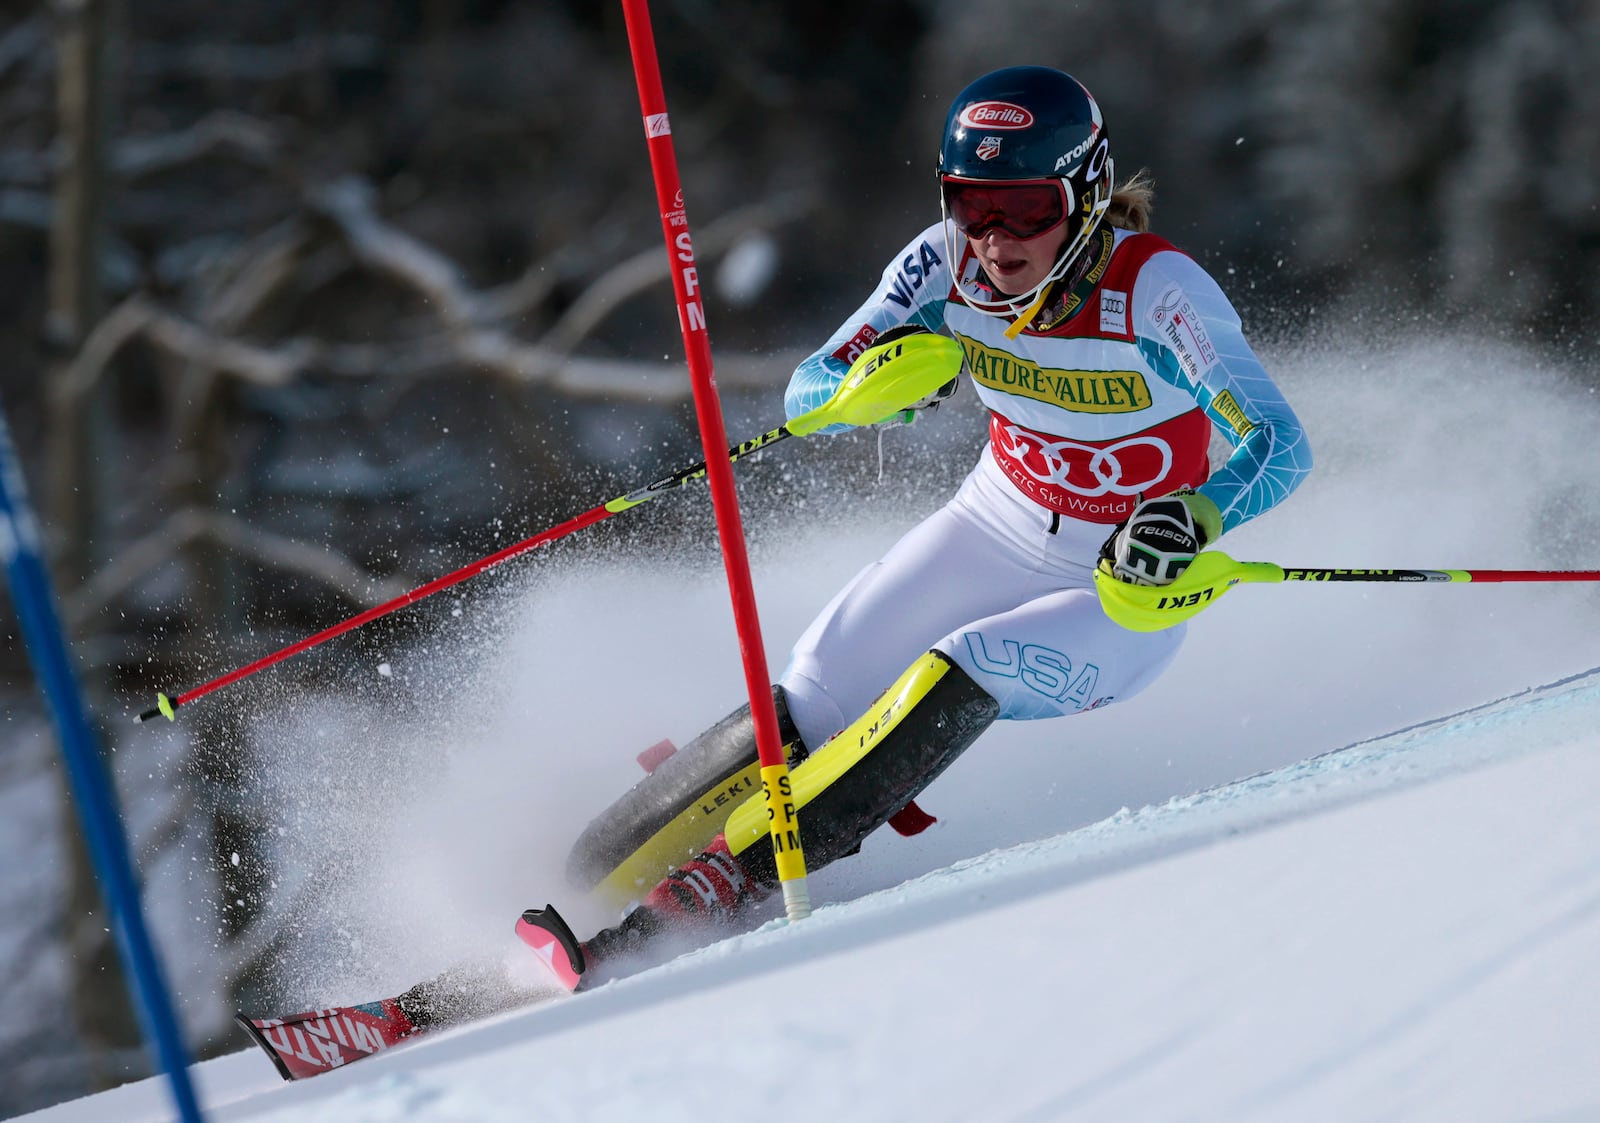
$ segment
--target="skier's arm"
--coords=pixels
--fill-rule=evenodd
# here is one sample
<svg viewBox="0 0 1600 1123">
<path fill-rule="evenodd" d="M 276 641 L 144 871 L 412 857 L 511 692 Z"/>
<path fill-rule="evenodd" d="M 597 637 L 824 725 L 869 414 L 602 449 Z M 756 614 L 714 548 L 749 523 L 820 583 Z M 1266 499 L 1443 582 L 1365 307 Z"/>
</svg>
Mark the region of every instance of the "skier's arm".
<svg viewBox="0 0 1600 1123">
<path fill-rule="evenodd" d="M 883 333 L 902 324 L 916 324 L 935 332 L 943 325 L 945 300 L 950 284 L 941 227 L 935 224 L 904 248 L 886 267 L 875 293 L 846 319 L 825 344 L 798 366 L 791 378 L 785 396 L 786 415 L 790 420 L 815 409 L 830 399 L 855 360 Z M 837 425 L 818 430 L 823 433 L 844 432 L 849 426 Z"/>
<path fill-rule="evenodd" d="M 1311 447 L 1299 420 L 1245 339 L 1237 313 L 1214 280 L 1191 259 L 1181 253 L 1164 253 L 1154 256 L 1141 273 L 1135 298 L 1136 333 L 1162 377 L 1191 391 L 1234 451 L 1196 491 L 1215 502 L 1221 514 L 1223 531 L 1230 530 L 1276 506 L 1298 486 L 1312 467 Z"/>
</svg>

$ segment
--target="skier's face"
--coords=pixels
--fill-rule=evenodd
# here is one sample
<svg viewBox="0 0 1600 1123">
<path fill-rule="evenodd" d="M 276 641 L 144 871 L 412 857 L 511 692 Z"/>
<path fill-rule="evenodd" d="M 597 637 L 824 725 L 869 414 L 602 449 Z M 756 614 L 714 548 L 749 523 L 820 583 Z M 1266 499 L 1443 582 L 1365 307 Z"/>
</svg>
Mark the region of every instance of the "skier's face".
<svg viewBox="0 0 1600 1123">
<path fill-rule="evenodd" d="M 1047 277 L 1057 261 L 1066 238 L 1067 227 L 1063 224 L 1037 237 L 1024 240 L 1015 237 L 998 227 L 992 227 L 979 237 L 969 237 L 968 241 L 991 281 L 1007 296 L 1029 292 Z"/>
<path fill-rule="evenodd" d="M 1027 293 L 1044 280 L 1054 266 L 1069 229 L 1069 202 L 1061 180 L 989 181 L 947 176 L 941 180 L 945 211 L 968 240 L 991 281 L 1008 297 Z"/>
</svg>

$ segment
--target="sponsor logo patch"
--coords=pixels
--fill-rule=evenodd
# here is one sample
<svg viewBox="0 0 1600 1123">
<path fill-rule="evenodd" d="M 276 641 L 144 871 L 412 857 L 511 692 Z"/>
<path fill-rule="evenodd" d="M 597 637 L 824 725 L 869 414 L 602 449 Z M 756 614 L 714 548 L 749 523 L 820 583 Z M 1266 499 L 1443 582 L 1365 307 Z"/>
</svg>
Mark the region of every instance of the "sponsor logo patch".
<svg viewBox="0 0 1600 1123">
<path fill-rule="evenodd" d="M 1285 580 L 1296 581 L 1331 581 L 1342 575 L 1355 576 L 1370 576 L 1393 575 L 1404 571 L 1377 569 L 1325 569 L 1321 570 L 1299 569 L 1285 569 Z M 1401 580 L 1427 580 L 1420 576 L 1402 577 Z"/>
<path fill-rule="evenodd" d="M 1058 171 L 1076 164 L 1096 141 L 1100 132 L 1100 125 L 1096 122 L 1092 127 L 1090 134 L 1073 149 L 1061 155 L 1055 163 L 1054 170 Z"/>
<path fill-rule="evenodd" d="M 992 159 L 1000 153 L 1003 138 L 996 136 L 985 136 L 980 142 L 975 151 L 979 159 L 987 161 Z"/>
<path fill-rule="evenodd" d="M 873 342 L 880 333 L 870 324 L 863 324 L 859 331 L 832 353 L 832 357 L 839 359 L 848 364 L 853 363 Z"/>
<path fill-rule="evenodd" d="M 970 372 L 978 382 L 1002 392 L 1042 402 L 1080 413 L 1109 414 L 1133 413 L 1152 405 L 1151 392 L 1144 375 L 1136 371 L 1100 371 L 1055 369 L 1037 366 L 1007 352 L 958 333 L 956 337 L 963 347 Z"/>
<path fill-rule="evenodd" d="M 1191 380 L 1196 380 L 1216 366 L 1217 356 L 1202 320 L 1179 286 L 1173 283 L 1164 290 L 1151 309 L 1150 320 L 1158 335 L 1168 346 L 1182 368 Z"/>
<path fill-rule="evenodd" d="M 1179 486 L 1194 485 L 1205 478 L 1211 421 L 1197 408 L 1179 417 L 1134 434 L 1103 441 L 1077 440 L 1027 429 L 991 410 L 990 449 L 996 463 L 1020 492 L 1042 507 L 1088 522 L 1114 524 L 1129 517 L 1142 494 L 1161 495 Z"/>
<path fill-rule="evenodd" d="M 1127 293 L 1106 289 L 1101 289 L 1099 330 L 1123 336 L 1127 333 Z"/>
<path fill-rule="evenodd" d="M 894 303 L 907 310 L 911 309 L 916 295 L 923 288 L 927 278 L 943 265 L 942 259 L 930 244 L 924 241 L 914 250 L 906 254 L 899 263 L 895 274 L 882 289 L 883 299 Z"/>
<path fill-rule="evenodd" d="M 1237 435 L 1244 437 L 1256 428 L 1255 424 L 1249 419 L 1228 390 L 1224 390 L 1213 398 L 1212 406 L 1215 412 L 1224 418 Z"/>
<path fill-rule="evenodd" d="M 970 657 L 979 671 L 1000 677 L 1015 678 L 1033 690 L 1061 706 L 1081 710 L 1094 705 L 1090 700 L 1098 686 L 1099 667 L 1087 662 L 1076 668 L 1067 654 L 1038 644 L 1023 644 L 1011 639 L 1002 639 L 993 645 L 982 632 L 972 631 L 962 634 Z"/>
<path fill-rule="evenodd" d="M 1031 127 L 1035 119 L 1031 111 L 1013 103 L 997 100 L 975 102 L 964 108 L 958 116 L 959 123 L 969 128 L 988 130 L 1016 130 Z"/>
</svg>

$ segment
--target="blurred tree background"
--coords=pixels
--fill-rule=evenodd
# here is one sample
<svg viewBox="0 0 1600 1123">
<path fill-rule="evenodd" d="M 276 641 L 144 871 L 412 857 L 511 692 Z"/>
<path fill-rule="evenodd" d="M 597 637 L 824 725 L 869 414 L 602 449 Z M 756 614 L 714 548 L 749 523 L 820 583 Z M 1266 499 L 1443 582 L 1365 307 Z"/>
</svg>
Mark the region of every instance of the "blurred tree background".
<svg viewBox="0 0 1600 1123">
<path fill-rule="evenodd" d="M 575 513 L 574 496 L 603 499 L 696 457 L 698 446 L 619 4 L 430 0 L 212 4 L 191 0 L 7 0 L 0 25 L 0 398 L 22 449 L 86 679 L 111 717 L 159 683 L 187 682 L 291 640 Z M 1290 336 L 1347 315 L 1420 316 L 1445 329 L 1591 346 L 1600 279 L 1600 7 L 1588 0 L 1200 0 L 818 3 L 796 8 L 715 0 L 657 0 L 651 10 L 729 416 L 774 423 L 788 371 L 869 292 L 888 256 L 938 214 L 932 169 L 945 108 L 956 90 L 985 70 L 1026 61 L 1059 66 L 1084 80 L 1103 105 L 1123 175 L 1146 165 L 1158 179 L 1157 229 L 1222 276 L 1254 333 Z M 0 947 L 13 1007 L 0 1109 L 8 1114 L 142 1071 L 92 886 L 62 814 L 64 865 L 2 888 L 17 930 Z M 223 933 L 241 949 L 227 987 L 239 994 L 267 948 L 242 889 L 260 871 L 249 810 L 237 798 L 240 731 L 219 718 L 193 745 L 188 794 L 143 824 L 142 850 L 151 854 L 204 818 Z M 37 707 L 8 601 L 0 675 L 12 745 L 0 757 L 0 788 L 30 801 L 53 768 L 48 738 L 22 736 Z M 200 1024 L 196 1036 L 233 1047 L 224 1025 Z"/>
</svg>

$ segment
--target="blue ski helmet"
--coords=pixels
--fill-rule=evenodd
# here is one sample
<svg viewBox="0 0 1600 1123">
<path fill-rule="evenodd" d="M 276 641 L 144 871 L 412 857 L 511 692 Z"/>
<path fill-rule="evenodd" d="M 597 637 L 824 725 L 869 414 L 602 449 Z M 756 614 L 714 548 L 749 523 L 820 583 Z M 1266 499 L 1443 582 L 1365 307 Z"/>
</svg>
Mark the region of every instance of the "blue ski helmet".
<svg viewBox="0 0 1600 1123">
<path fill-rule="evenodd" d="M 1030 306 L 1043 288 L 1076 272 L 1111 200 L 1115 170 L 1099 105 L 1080 82 L 1060 70 L 1038 66 L 1015 66 L 991 72 L 968 85 L 952 102 L 944 127 L 938 169 L 952 263 L 959 261 L 956 236 L 970 232 L 977 236 L 994 224 L 1019 237 L 1036 236 L 1065 222 L 1067 227 L 1060 258 L 1048 277 L 1028 293 L 999 300 L 984 300 L 958 286 L 966 303 L 981 311 L 1004 316 Z M 961 206 L 963 192 L 978 194 L 967 185 L 998 187 L 1059 186 L 1060 198 L 1022 195 L 1026 202 L 1017 215 L 975 213 Z"/>
</svg>

